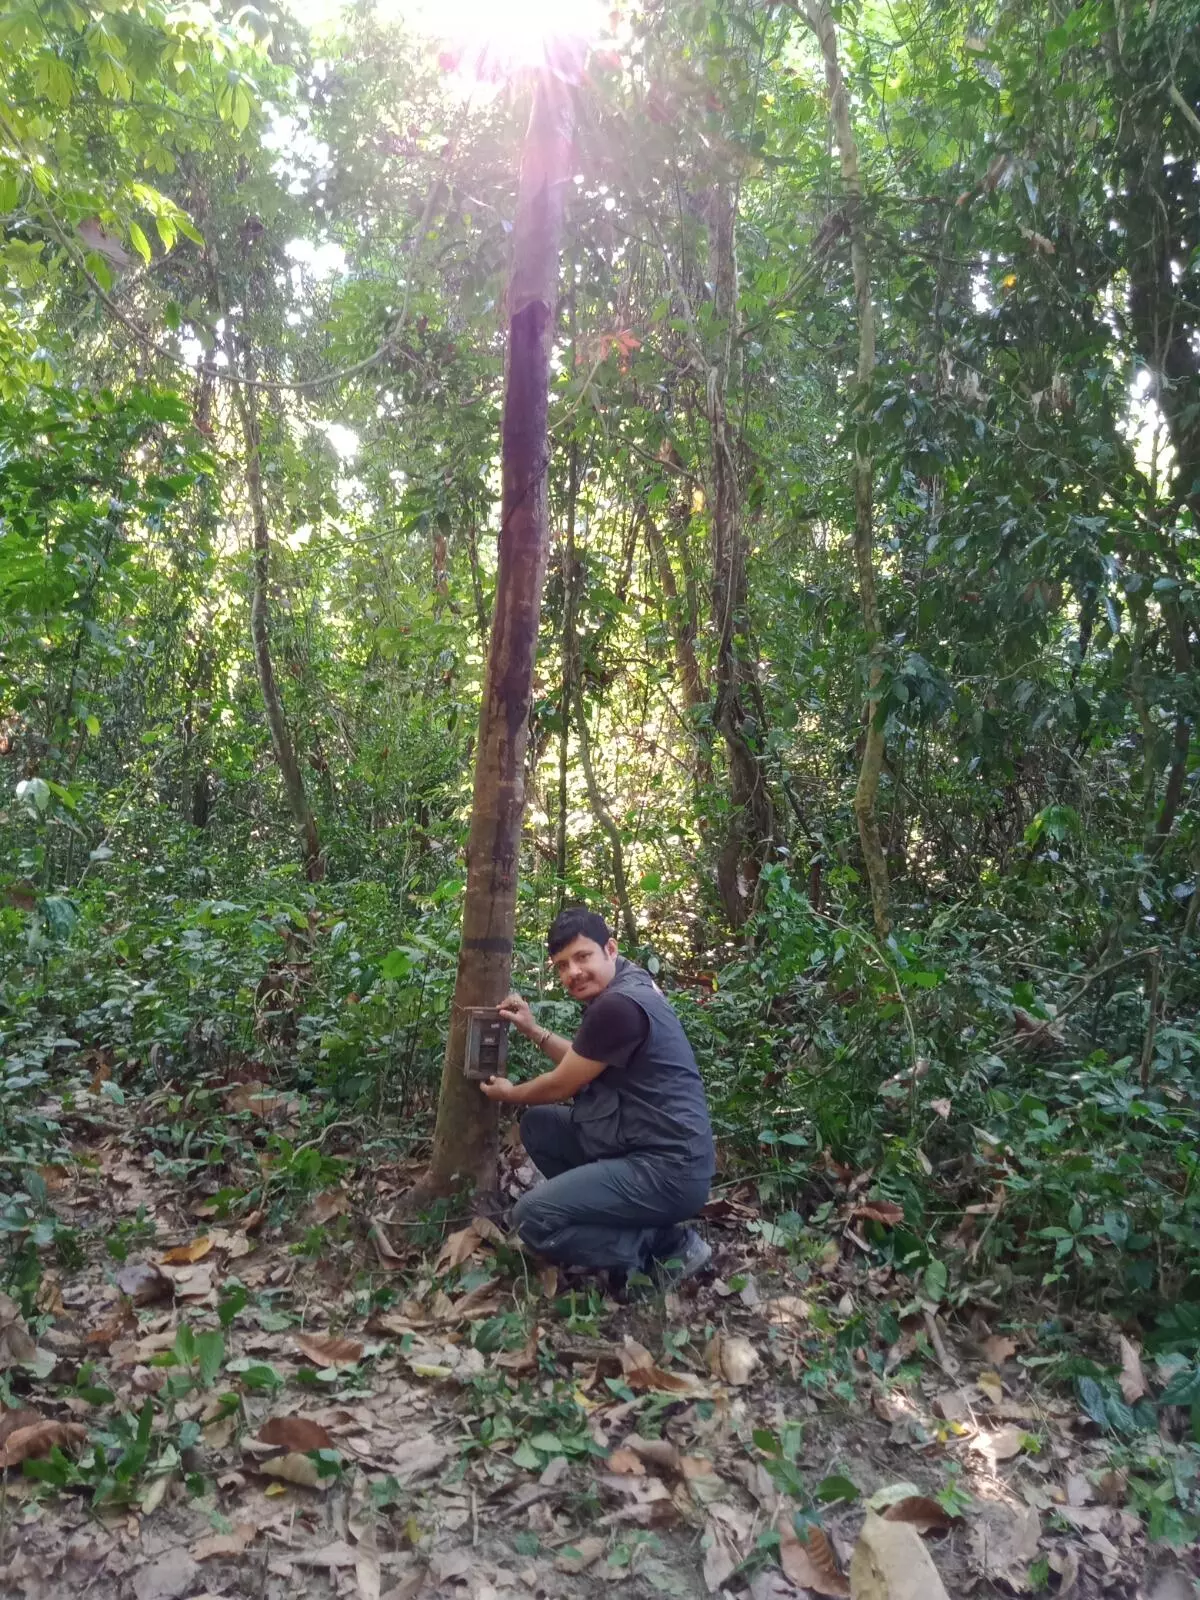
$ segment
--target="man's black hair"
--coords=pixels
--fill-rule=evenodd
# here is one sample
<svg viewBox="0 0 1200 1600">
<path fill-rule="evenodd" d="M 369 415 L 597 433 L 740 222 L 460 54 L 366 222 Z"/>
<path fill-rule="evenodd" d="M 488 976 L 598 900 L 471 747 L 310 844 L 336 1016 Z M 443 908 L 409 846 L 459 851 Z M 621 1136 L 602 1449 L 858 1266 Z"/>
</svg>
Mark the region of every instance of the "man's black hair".
<svg viewBox="0 0 1200 1600">
<path fill-rule="evenodd" d="M 613 936 L 602 916 L 584 907 L 568 907 L 557 915 L 548 931 L 547 944 L 549 955 L 553 957 L 576 938 L 581 936 L 594 941 L 603 948 Z"/>
</svg>

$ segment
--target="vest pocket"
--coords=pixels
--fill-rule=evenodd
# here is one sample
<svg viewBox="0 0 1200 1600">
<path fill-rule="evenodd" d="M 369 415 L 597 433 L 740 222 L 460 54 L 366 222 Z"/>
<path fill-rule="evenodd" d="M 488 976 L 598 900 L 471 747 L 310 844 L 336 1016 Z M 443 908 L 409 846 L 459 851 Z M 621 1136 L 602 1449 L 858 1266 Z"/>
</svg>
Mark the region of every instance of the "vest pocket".
<svg viewBox="0 0 1200 1600">
<path fill-rule="evenodd" d="M 623 1154 L 621 1135 L 621 1098 L 615 1087 L 603 1082 L 603 1074 L 585 1087 L 572 1103 L 571 1120 L 583 1152 L 593 1160 Z"/>
</svg>

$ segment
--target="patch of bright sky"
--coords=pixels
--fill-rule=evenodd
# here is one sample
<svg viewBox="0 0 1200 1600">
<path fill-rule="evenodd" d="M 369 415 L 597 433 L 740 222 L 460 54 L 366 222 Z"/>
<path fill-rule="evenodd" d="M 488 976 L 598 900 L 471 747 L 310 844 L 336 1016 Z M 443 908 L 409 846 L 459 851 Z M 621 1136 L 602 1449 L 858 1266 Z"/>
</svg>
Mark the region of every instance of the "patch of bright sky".
<svg viewBox="0 0 1200 1600">
<path fill-rule="evenodd" d="M 568 37 L 597 39 L 604 29 L 605 9 L 602 0 L 378 0 L 377 9 L 381 18 L 406 24 L 414 33 L 472 58 L 483 54 L 493 66 L 510 72 L 544 64 L 547 40 Z M 300 22 L 317 34 L 337 20 L 345 9 L 339 0 L 286 0 L 288 8 Z"/>
</svg>

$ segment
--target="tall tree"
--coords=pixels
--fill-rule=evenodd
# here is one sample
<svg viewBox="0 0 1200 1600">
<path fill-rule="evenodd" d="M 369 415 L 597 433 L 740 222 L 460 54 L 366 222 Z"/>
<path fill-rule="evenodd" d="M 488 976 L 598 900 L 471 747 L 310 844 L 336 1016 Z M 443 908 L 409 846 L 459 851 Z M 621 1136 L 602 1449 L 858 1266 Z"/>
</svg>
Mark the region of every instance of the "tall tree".
<svg viewBox="0 0 1200 1600">
<path fill-rule="evenodd" d="M 574 119 L 573 89 L 566 77 L 547 65 L 536 78 L 522 158 L 509 287 L 507 361 L 501 447 L 502 490 L 496 592 L 479 723 L 461 942 L 427 1187 L 442 1194 L 466 1184 L 487 1188 L 495 1182 L 498 1110 L 463 1073 L 467 1007 L 497 1005 L 509 988 L 513 953 L 518 866 L 525 801 L 525 762 L 541 602 L 548 557 L 548 411 L 550 366 L 566 185 L 569 179 Z"/>
<path fill-rule="evenodd" d="M 869 884 L 876 932 L 885 937 L 890 927 L 888 867 L 877 816 L 877 798 L 885 756 L 884 712 L 878 698 L 883 676 L 883 644 L 876 588 L 874 553 L 874 484 L 870 437 L 870 391 L 875 369 L 875 326 L 862 177 L 845 80 L 839 59 L 836 26 L 828 4 L 809 4 L 803 14 L 817 38 L 824 64 L 832 134 L 838 150 L 848 220 L 858 335 L 855 400 L 852 413 L 853 453 L 851 476 L 853 503 L 853 551 L 867 651 L 867 693 L 864 711 L 865 735 L 853 805 Z"/>
</svg>

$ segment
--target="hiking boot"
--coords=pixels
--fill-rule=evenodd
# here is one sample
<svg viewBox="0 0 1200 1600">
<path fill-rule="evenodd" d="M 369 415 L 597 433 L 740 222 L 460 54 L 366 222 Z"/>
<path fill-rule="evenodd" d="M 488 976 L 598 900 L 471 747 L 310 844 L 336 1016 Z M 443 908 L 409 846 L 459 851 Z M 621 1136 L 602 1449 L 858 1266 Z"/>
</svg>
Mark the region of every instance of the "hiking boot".
<svg viewBox="0 0 1200 1600">
<path fill-rule="evenodd" d="M 693 1228 L 687 1228 L 681 1246 L 668 1258 L 653 1261 L 650 1269 L 656 1286 L 661 1290 L 673 1288 L 704 1270 L 712 1260 L 712 1249 L 700 1234 Z"/>
</svg>

